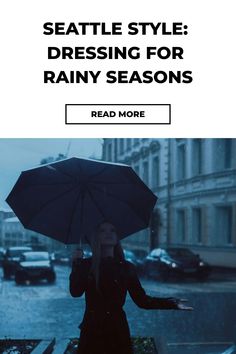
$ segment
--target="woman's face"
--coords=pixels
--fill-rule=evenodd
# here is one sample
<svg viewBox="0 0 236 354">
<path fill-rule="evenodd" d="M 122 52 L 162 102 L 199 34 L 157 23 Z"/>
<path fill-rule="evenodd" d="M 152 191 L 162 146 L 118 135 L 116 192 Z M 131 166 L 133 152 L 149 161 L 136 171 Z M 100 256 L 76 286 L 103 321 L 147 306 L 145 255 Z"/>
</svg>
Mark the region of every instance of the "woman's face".
<svg viewBox="0 0 236 354">
<path fill-rule="evenodd" d="M 99 236 L 101 245 L 114 246 L 117 244 L 118 239 L 116 231 L 114 225 L 110 224 L 112 223 L 104 222 L 106 223 L 103 223 L 99 226 L 98 235 Z"/>
</svg>

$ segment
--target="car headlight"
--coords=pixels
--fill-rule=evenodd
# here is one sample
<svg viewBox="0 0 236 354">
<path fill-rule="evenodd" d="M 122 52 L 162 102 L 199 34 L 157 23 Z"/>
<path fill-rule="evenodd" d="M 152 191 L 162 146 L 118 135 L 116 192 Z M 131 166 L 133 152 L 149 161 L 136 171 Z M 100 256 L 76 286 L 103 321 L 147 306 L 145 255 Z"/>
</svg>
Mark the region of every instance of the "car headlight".
<svg viewBox="0 0 236 354">
<path fill-rule="evenodd" d="M 172 264 L 171 262 L 171 267 L 174 268 L 178 267 L 177 266 L 177 264 L 173 262 Z"/>
<path fill-rule="evenodd" d="M 202 262 L 199 262 L 199 266 L 204 266 L 205 265 L 204 262 L 200 261 Z"/>
</svg>

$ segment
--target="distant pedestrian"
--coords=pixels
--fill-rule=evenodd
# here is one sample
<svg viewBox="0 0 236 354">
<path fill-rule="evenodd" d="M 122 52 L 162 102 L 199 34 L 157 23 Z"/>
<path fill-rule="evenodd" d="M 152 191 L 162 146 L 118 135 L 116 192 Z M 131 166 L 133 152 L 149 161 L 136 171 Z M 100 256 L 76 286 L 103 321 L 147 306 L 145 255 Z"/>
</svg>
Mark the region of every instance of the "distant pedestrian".
<svg viewBox="0 0 236 354">
<path fill-rule="evenodd" d="M 95 236 L 90 242 L 92 253 L 92 258 L 83 259 L 83 251 L 79 250 L 74 253 L 73 260 L 72 271 L 70 275 L 70 292 L 73 297 L 80 297 L 85 293 L 86 308 L 83 320 L 79 327 L 81 331 L 80 336 L 80 340 L 78 353 L 83 354 L 133 354 L 129 328 L 123 306 L 125 302 L 127 291 L 137 306 L 146 309 L 161 309 L 192 310 L 192 308 L 183 303 L 187 300 L 182 300 L 174 298 L 160 298 L 148 296 L 143 289 L 137 276 L 136 270 L 134 265 L 124 259 L 123 251 L 119 242 L 117 232 L 115 226 L 108 222 L 104 222 L 99 226 Z"/>
</svg>

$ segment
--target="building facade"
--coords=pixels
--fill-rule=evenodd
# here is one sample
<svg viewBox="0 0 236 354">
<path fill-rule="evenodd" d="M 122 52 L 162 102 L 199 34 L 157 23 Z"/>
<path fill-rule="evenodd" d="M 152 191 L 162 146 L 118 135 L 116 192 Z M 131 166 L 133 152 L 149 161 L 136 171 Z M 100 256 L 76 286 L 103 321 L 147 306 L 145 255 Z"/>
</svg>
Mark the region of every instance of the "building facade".
<svg viewBox="0 0 236 354">
<path fill-rule="evenodd" d="M 108 161 L 121 162 L 131 165 L 136 172 L 158 197 L 158 201 L 151 220 L 150 228 L 128 238 L 124 242 L 124 247 L 139 248 L 149 250 L 159 246 L 171 245 L 180 247 L 185 246 L 190 248 L 212 264 L 236 267 L 236 143 L 236 139 L 146 139 L 104 139 L 103 158 Z"/>
<path fill-rule="evenodd" d="M 3 221 L 6 219 L 14 216 L 14 212 L 8 209 L 2 208 L 0 208 L 0 247 L 2 247 L 3 241 Z"/>
<path fill-rule="evenodd" d="M 25 229 L 19 220 L 16 216 L 12 216 L 15 213 L 11 212 L 8 212 L 12 214 L 9 218 L 4 218 L 1 223 L 1 232 L 0 243 L 1 247 L 6 248 L 14 246 L 24 246 L 28 245 L 32 246 L 36 250 L 43 250 L 52 251 L 59 247 L 55 247 L 56 241 L 30 230 Z"/>
</svg>

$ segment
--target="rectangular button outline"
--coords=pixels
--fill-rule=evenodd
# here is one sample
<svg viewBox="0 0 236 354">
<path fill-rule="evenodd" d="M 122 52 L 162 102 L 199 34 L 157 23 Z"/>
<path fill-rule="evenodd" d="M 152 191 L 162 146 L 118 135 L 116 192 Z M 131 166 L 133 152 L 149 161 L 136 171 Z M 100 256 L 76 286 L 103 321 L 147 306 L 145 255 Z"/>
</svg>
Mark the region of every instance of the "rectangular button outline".
<svg viewBox="0 0 236 354">
<path fill-rule="evenodd" d="M 105 104 L 104 103 L 100 104 L 98 103 L 94 104 L 65 104 L 65 125 L 170 125 L 171 123 L 171 104 L 130 104 L 132 103 L 126 104 L 113 104 L 109 103 Z M 125 123 L 99 123 L 94 123 L 96 122 L 88 123 L 89 122 L 83 123 L 67 122 L 67 107 L 69 106 L 166 106 L 170 109 L 168 109 L 169 117 L 169 122 L 165 123 L 164 122 L 160 123 L 129 123 L 131 122 Z"/>
</svg>

